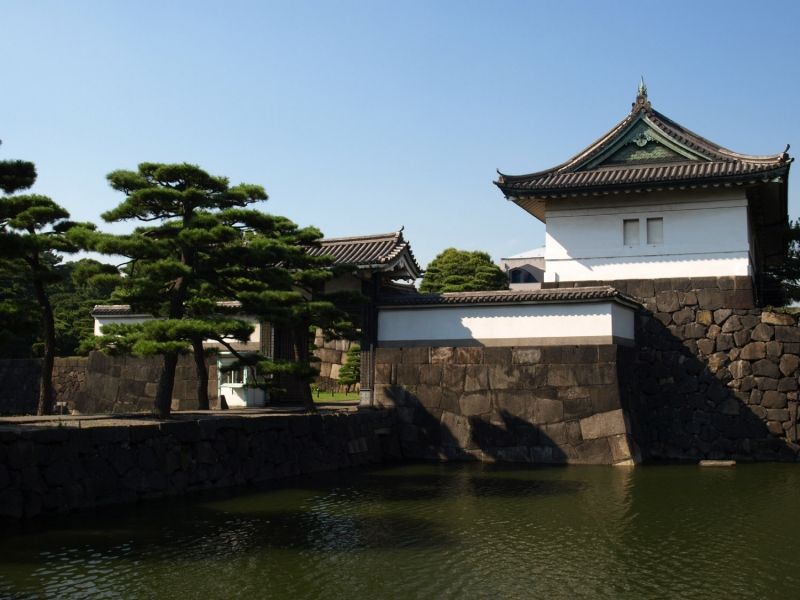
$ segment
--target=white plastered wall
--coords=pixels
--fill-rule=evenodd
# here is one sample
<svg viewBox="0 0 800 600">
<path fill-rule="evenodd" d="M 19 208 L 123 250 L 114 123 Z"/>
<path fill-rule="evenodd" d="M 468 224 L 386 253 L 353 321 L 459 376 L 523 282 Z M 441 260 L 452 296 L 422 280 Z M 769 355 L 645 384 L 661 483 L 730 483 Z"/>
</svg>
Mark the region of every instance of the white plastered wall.
<svg viewBox="0 0 800 600">
<path fill-rule="evenodd" d="M 431 307 L 381 308 L 378 317 L 378 345 L 483 345 L 492 346 L 621 343 L 632 342 L 634 338 L 634 310 L 613 302 L 596 302 L 597 303 L 528 304 L 493 306 L 469 306 L 462 305 Z"/>
<path fill-rule="evenodd" d="M 131 315 L 94 315 L 94 335 L 98 336 L 102 335 L 103 326 L 109 324 L 123 324 L 130 325 L 142 323 L 153 320 L 152 315 L 136 314 Z M 236 318 L 243 320 L 249 323 L 254 327 L 247 344 L 256 346 L 261 342 L 262 334 L 262 326 L 260 321 L 254 317 L 246 316 L 237 316 Z M 206 340 L 203 344 L 210 345 L 215 345 L 218 343 Z M 235 341 L 234 345 L 241 345 Z"/>
<path fill-rule="evenodd" d="M 750 245 L 748 231 L 747 200 L 742 189 L 693 192 L 664 192 L 641 195 L 618 195 L 559 200 L 548 204 L 546 215 L 546 263 L 545 282 L 576 281 L 736 275 L 743 276 L 751 275 Z M 646 219 L 654 217 L 663 219 L 663 244 L 648 244 L 646 237 Z M 624 219 L 639 219 L 639 244 L 626 246 L 623 242 L 623 223 Z"/>
</svg>

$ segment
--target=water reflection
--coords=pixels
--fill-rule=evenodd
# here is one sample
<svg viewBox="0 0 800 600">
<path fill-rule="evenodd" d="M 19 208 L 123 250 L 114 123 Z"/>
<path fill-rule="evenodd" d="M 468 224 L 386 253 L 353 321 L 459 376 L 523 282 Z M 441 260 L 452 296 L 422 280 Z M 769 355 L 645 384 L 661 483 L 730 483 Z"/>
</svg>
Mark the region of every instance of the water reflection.
<svg viewBox="0 0 800 600">
<path fill-rule="evenodd" d="M 599 467 L 529 468 L 463 465 L 413 465 L 301 480 L 287 487 L 231 496 L 216 494 L 201 499 L 158 502 L 75 515 L 44 523 L 17 526 L 0 536 L 0 598 L 134 597 L 138 598 L 229 597 L 377 598 L 546 597 L 551 598 L 792 597 L 800 583 L 792 558 L 800 527 L 794 516 L 800 503 L 800 471 L 793 465 L 760 465 L 713 472 L 685 466 L 626 469 Z"/>
</svg>

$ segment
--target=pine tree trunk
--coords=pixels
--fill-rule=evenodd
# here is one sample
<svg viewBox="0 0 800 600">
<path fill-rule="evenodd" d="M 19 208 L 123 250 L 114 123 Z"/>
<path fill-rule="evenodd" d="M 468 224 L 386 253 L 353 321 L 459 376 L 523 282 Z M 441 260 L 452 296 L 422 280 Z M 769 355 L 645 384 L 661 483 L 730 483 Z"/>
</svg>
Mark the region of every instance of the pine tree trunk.
<svg viewBox="0 0 800 600">
<path fill-rule="evenodd" d="M 155 400 L 155 407 L 159 418 L 168 418 L 171 412 L 172 394 L 178 358 L 178 352 L 168 352 L 164 354 L 163 367 L 158 383 Z"/>
<path fill-rule="evenodd" d="M 295 358 L 301 365 L 308 365 L 310 356 L 309 347 L 310 340 L 309 337 L 309 325 L 305 322 L 295 327 L 293 331 Z M 315 412 L 316 408 L 308 381 L 304 380 L 297 386 L 300 391 L 302 406 L 307 410 Z"/>
<path fill-rule="evenodd" d="M 37 301 L 42 311 L 42 322 L 44 349 L 40 378 L 39 393 L 37 405 L 37 415 L 43 415 L 52 414 L 54 399 L 52 379 L 55 351 L 55 329 L 53 311 L 43 283 L 38 274 L 38 261 L 33 261 L 34 281 L 34 289 Z"/>
<path fill-rule="evenodd" d="M 208 391 L 208 381 L 209 379 L 205 352 L 203 346 L 202 340 L 192 340 L 193 355 L 196 367 L 197 383 L 197 397 L 199 410 L 210 410 L 210 405 Z"/>
</svg>

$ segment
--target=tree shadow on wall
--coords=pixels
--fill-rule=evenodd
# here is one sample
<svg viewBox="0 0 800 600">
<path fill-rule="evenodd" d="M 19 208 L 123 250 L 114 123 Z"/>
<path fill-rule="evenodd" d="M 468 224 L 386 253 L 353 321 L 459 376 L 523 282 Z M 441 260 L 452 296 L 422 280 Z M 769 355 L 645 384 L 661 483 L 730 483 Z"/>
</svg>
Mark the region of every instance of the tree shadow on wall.
<svg viewBox="0 0 800 600">
<path fill-rule="evenodd" d="M 659 313 L 660 319 L 648 312 L 639 313 L 636 332 L 637 348 L 628 352 L 628 364 L 620 369 L 621 387 L 630 404 L 633 433 L 646 458 L 676 460 L 722 459 L 794 461 L 797 453 L 789 445 L 792 435 L 796 436 L 796 417 L 788 408 L 787 393 L 797 390 L 796 373 L 781 373 L 782 346 L 768 344 L 774 337 L 774 328 L 760 328 L 753 341 L 754 330 L 760 325 L 760 310 L 706 311 L 684 308 L 694 316 L 691 322 L 675 324 L 674 315 Z"/>
<path fill-rule="evenodd" d="M 529 420 L 502 410 L 479 416 L 466 416 L 427 405 L 415 395 L 399 385 L 385 387 L 385 394 L 393 404 L 397 419 L 402 450 L 405 457 L 432 460 L 493 460 L 513 462 L 565 464 L 569 458 L 559 443 L 563 444 L 566 440 L 555 440 Z M 530 390 L 533 398 L 535 390 Z"/>
</svg>

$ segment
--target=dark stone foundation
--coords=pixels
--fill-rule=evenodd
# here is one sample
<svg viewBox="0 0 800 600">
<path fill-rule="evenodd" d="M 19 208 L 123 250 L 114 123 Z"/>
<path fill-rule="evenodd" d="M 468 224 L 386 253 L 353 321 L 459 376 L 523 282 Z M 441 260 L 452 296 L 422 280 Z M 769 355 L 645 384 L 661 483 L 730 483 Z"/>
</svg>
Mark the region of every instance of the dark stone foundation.
<svg viewBox="0 0 800 600">
<path fill-rule="evenodd" d="M 595 346 L 499 347 L 439 347 L 379 348 L 376 353 L 375 399 L 379 406 L 394 409 L 397 415 L 401 447 L 405 457 L 433 459 L 468 459 L 547 463 L 628 464 L 638 462 L 638 453 L 631 433 L 626 394 L 631 388 L 621 384 L 620 372 L 632 357 L 631 350 L 613 345 Z"/>
</svg>

